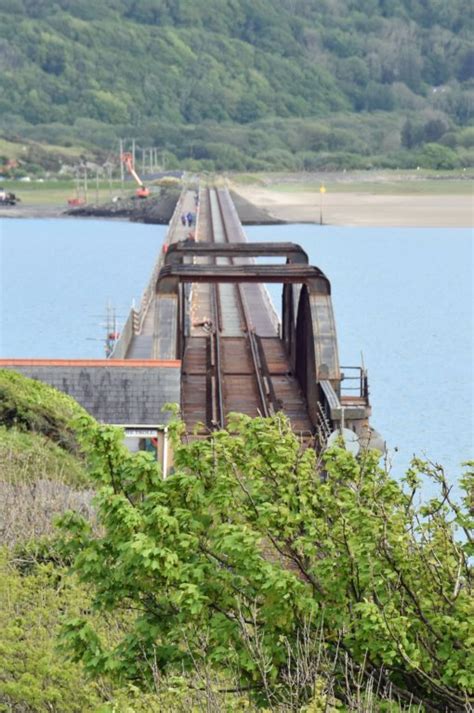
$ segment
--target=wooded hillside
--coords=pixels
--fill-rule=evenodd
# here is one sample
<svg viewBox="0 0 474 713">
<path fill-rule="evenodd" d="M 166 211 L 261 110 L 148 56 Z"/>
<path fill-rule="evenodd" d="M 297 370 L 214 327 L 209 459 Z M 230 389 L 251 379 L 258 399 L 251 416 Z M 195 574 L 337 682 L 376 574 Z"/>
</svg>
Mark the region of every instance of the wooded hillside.
<svg viewBox="0 0 474 713">
<path fill-rule="evenodd" d="M 168 166 L 183 160 L 200 161 L 200 168 L 263 169 L 272 167 L 310 169 L 329 164 L 333 167 L 364 167 L 369 159 L 377 165 L 424 165 L 443 168 L 470 165 L 474 131 L 468 128 L 473 95 L 474 55 L 469 39 L 472 19 L 469 0 L 320 0 L 161 0 L 55 0 L 0 0 L 0 106 L 2 134 L 62 143 L 79 143 L 111 149 L 119 135 L 132 135 L 167 150 Z"/>
</svg>

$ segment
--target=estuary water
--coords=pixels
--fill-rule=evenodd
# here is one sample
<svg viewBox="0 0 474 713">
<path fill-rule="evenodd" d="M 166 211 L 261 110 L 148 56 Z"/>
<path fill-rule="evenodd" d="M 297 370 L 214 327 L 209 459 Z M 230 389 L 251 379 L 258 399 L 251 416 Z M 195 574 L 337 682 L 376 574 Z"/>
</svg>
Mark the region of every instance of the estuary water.
<svg viewBox="0 0 474 713">
<path fill-rule="evenodd" d="M 413 453 L 444 465 L 452 482 L 458 480 L 461 462 L 473 458 L 473 252 L 471 231 L 464 229 L 348 228 L 295 225 L 246 228 L 249 241 L 295 241 L 307 251 L 311 263 L 322 269 L 331 281 L 341 365 L 359 365 L 362 357 L 368 370 L 373 412 L 372 423 L 387 441 L 394 472 L 399 475 L 406 469 Z M 0 357 L 99 358 L 103 356 L 104 316 L 108 301 L 124 322 L 133 298 L 138 302 L 166 233 L 166 227 L 91 220 L 7 220 L 0 221 L 1 240 L 0 255 Z M 274 285 L 268 287 L 279 309 L 281 288 Z"/>
<path fill-rule="evenodd" d="M 115 308 L 119 321 L 123 323 L 128 315 L 133 298 L 139 305 L 140 296 L 148 281 L 156 258 L 166 234 L 167 226 L 152 226 L 119 221 L 62 219 L 46 220 L 3 219 L 0 223 L 1 236 L 0 261 L 1 288 L 0 293 L 1 327 L 0 332 L 0 357 L 65 358 L 104 358 L 105 320 L 108 302 Z"/>
</svg>

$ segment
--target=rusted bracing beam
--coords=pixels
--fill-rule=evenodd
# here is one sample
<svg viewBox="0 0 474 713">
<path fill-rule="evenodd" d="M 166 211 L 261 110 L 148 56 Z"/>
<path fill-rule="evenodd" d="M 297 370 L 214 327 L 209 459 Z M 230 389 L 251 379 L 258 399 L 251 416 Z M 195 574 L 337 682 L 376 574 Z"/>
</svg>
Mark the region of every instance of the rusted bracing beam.
<svg viewBox="0 0 474 713">
<path fill-rule="evenodd" d="M 274 265 L 260 265 L 256 264 L 232 265 L 178 264 L 180 265 L 168 265 L 162 268 L 158 276 L 156 287 L 157 293 L 176 293 L 180 282 L 201 282 L 216 283 L 229 282 L 233 283 L 244 282 L 273 283 L 298 283 L 308 285 L 310 293 L 330 294 L 330 284 L 323 272 L 316 267 L 296 264 Z"/>
<path fill-rule="evenodd" d="M 222 243 L 188 241 L 181 241 L 170 245 L 165 256 L 165 264 L 178 264 L 184 256 L 241 257 L 281 256 L 287 258 L 287 262 L 293 264 L 308 264 L 308 257 L 306 253 L 299 245 L 289 242 L 282 243 L 278 242 Z"/>
</svg>

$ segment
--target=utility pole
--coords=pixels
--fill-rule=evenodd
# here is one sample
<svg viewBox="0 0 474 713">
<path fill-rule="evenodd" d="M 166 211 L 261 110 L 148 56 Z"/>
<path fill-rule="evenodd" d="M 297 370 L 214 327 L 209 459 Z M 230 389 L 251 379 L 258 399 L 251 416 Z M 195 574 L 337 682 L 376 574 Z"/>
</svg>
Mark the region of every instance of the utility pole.
<svg viewBox="0 0 474 713">
<path fill-rule="evenodd" d="M 320 189 L 320 225 L 323 225 L 323 198 L 326 191 L 324 184 L 321 184 Z"/>
<path fill-rule="evenodd" d="M 79 200 L 80 192 L 80 165 L 76 165 L 75 170 L 75 181 L 76 199 Z"/>
<path fill-rule="evenodd" d="M 134 138 L 132 138 L 132 157 L 133 165 L 135 168 L 135 163 L 136 155 L 135 157 L 136 149 L 136 139 Z"/>
<path fill-rule="evenodd" d="M 87 204 L 88 182 L 88 176 L 87 169 L 87 165 L 85 162 L 84 167 L 84 191 L 85 201 Z"/>
<path fill-rule="evenodd" d="M 109 197 L 111 201 L 113 196 L 112 187 L 112 164 L 107 161 L 105 165 L 107 172 L 109 188 Z"/>
<path fill-rule="evenodd" d="M 123 139 L 119 139 L 120 149 L 120 173 L 122 186 L 123 188 L 124 178 L 124 172 L 123 155 L 124 151 L 123 150 L 124 146 L 123 145 Z"/>
</svg>

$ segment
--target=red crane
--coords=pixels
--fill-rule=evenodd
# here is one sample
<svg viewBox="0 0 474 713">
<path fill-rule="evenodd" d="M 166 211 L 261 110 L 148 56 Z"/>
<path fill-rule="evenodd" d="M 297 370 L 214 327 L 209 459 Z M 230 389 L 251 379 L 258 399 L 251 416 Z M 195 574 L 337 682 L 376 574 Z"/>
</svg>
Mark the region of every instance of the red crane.
<svg viewBox="0 0 474 713">
<path fill-rule="evenodd" d="M 122 162 L 124 163 L 127 169 L 136 181 L 139 187 L 136 190 L 136 197 L 141 198 L 146 198 L 150 195 L 150 191 L 144 184 L 136 172 L 134 166 L 132 153 L 128 152 L 123 152 L 121 158 Z"/>
</svg>

